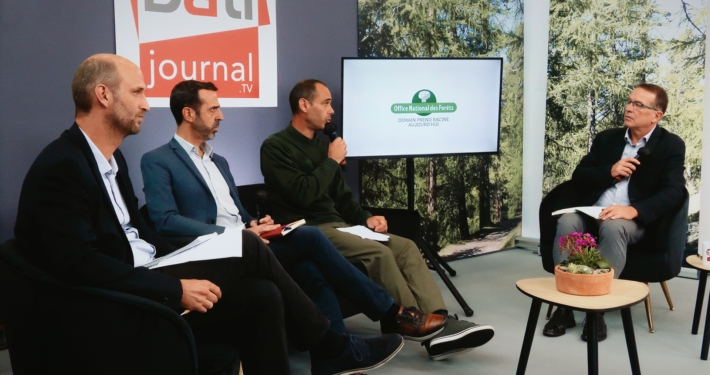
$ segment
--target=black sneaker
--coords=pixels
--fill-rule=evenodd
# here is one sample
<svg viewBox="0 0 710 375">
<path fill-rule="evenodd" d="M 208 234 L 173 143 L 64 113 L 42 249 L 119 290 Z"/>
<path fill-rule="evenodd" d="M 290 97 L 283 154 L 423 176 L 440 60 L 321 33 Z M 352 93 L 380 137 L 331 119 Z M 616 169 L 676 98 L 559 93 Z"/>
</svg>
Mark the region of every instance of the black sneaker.
<svg viewBox="0 0 710 375">
<path fill-rule="evenodd" d="M 312 366 L 311 371 L 312 375 L 349 375 L 375 369 L 383 365 L 391 359 L 402 349 L 404 342 L 402 336 L 395 334 L 386 334 L 381 336 L 364 339 L 353 335 L 349 335 L 349 340 L 342 354 L 334 358 L 326 360 L 312 360 Z"/>
<path fill-rule="evenodd" d="M 448 317 L 447 324 L 443 331 L 430 340 L 423 343 L 431 359 L 438 360 L 442 360 L 451 356 L 464 353 L 484 344 L 491 340 L 494 335 L 494 328 L 489 325 L 483 325 L 461 320 L 460 321 L 456 315 Z"/>
<path fill-rule="evenodd" d="M 414 307 L 400 307 L 394 321 L 387 322 L 386 319 L 381 320 L 381 330 L 383 334 L 394 333 L 402 335 L 404 339 L 419 342 L 430 339 L 441 332 L 446 325 L 447 317 L 437 314 L 425 314 Z"/>
</svg>

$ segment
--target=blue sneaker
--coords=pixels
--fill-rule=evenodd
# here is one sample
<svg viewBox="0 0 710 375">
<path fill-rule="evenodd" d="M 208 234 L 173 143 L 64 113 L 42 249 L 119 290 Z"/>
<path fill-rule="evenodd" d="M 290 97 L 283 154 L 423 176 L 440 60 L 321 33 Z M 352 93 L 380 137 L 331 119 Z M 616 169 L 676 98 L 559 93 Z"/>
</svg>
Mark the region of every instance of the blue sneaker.
<svg viewBox="0 0 710 375">
<path fill-rule="evenodd" d="M 345 349 L 342 354 L 334 358 L 326 360 L 312 360 L 312 366 L 311 371 L 312 375 L 348 375 L 360 373 L 364 371 L 372 370 L 382 366 L 395 356 L 402 348 L 404 344 L 402 336 L 395 334 L 387 334 L 377 337 L 366 338 L 364 339 L 353 335 L 349 335 L 349 339 Z"/>
</svg>

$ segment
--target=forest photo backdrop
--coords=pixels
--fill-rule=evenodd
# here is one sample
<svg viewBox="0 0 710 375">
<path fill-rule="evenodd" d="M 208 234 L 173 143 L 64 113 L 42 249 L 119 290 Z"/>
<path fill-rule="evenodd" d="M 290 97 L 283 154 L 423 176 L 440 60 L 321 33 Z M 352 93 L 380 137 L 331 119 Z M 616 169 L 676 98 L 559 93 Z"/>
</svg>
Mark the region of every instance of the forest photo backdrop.
<svg viewBox="0 0 710 375">
<path fill-rule="evenodd" d="M 500 142 L 500 155 L 451 156 L 415 158 L 415 208 L 423 218 L 423 224 L 426 240 L 437 249 L 450 244 L 463 243 L 458 247 L 471 253 L 480 251 L 485 247 L 497 249 L 512 241 L 520 221 L 522 194 L 523 30 L 522 1 L 490 0 L 479 1 L 465 0 L 359 0 L 358 11 L 359 57 L 504 57 L 504 63 Z M 407 198 L 405 159 L 394 159 L 361 160 L 361 203 L 367 206 L 396 208 L 407 208 Z M 486 234 L 490 240 L 482 242 Z"/>
<path fill-rule="evenodd" d="M 686 187 L 690 193 L 688 252 L 697 253 L 700 175 L 702 142 L 706 22 L 707 0 L 669 0 L 567 1 L 553 0 L 550 5 L 550 24 L 543 194 L 570 177 L 575 166 L 587 151 L 596 134 L 606 129 L 623 126 L 623 117 L 628 95 L 636 85 L 643 82 L 654 83 L 664 87 L 669 97 L 668 110 L 659 125 L 680 136 L 686 143 L 685 175 Z"/>
<path fill-rule="evenodd" d="M 607 128 L 623 126 L 623 112 L 629 92 L 640 82 L 657 83 L 668 91 L 670 101 L 668 110 L 660 125 L 682 137 L 686 143 L 686 186 L 691 196 L 689 250 L 697 243 L 704 85 L 706 0 L 550 0 L 547 103 L 545 129 L 543 194 L 570 177 L 575 166 L 587 151 L 597 133 Z M 471 254 L 509 246 L 518 232 L 522 203 L 523 43 L 523 15 L 525 3 L 521 0 L 358 0 L 359 57 L 479 57 L 500 56 L 504 58 L 500 155 L 450 156 L 415 158 L 415 209 L 422 215 L 426 240 L 436 248 L 444 248 L 441 255 L 450 255 L 453 249 Z M 405 159 L 371 159 L 361 161 L 361 203 L 366 206 L 403 208 L 407 206 Z"/>
</svg>

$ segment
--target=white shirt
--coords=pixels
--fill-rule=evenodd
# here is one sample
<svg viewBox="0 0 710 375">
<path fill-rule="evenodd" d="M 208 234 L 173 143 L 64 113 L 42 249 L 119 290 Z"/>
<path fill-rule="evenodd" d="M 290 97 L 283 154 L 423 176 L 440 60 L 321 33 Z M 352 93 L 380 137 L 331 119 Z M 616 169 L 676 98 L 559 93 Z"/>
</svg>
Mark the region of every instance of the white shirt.
<svg viewBox="0 0 710 375">
<path fill-rule="evenodd" d="M 132 250 L 134 262 L 134 266 L 138 267 L 153 260 L 156 253 L 155 247 L 140 238 L 138 230 L 131 225 L 131 218 L 116 181 L 116 175 L 119 169 L 113 156 L 107 161 L 99 149 L 86 134 L 82 131 L 91 149 L 102 177 L 107 193 L 111 201 L 118 220 L 128 240 Z"/>
<path fill-rule="evenodd" d="M 605 191 L 594 205 L 595 206 L 607 207 L 614 204 L 625 206 L 630 206 L 630 201 L 628 195 L 628 184 L 633 175 L 623 179 Z M 630 140 L 628 127 L 625 136 L 626 144 L 620 159 L 634 157 L 638 154 L 639 149 L 645 146 L 656 126 L 654 128 L 641 138 L 636 145 L 632 145 Z"/>
<path fill-rule="evenodd" d="M 208 144 L 204 143 L 202 148 L 203 156 L 199 156 L 197 148 L 175 133 L 175 138 L 188 154 L 206 183 L 215 201 L 217 208 L 217 212 L 216 225 L 224 227 L 227 229 L 237 229 L 242 230 L 245 226 L 234 201 L 230 194 L 229 185 L 212 159 L 213 149 Z"/>
</svg>

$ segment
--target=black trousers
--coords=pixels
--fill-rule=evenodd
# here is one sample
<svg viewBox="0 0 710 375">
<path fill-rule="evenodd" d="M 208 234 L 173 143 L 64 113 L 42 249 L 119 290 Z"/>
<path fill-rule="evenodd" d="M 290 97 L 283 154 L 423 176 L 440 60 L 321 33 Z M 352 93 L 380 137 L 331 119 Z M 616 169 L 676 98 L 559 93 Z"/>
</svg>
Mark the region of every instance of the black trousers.
<svg viewBox="0 0 710 375">
<path fill-rule="evenodd" d="M 201 342 L 217 342 L 233 345 L 238 348 L 245 372 L 252 374 L 289 374 L 289 369 L 286 337 L 300 350 L 308 350 L 321 341 L 329 326 L 329 322 L 280 265 L 269 248 L 251 231 L 243 231 L 243 249 L 241 258 L 229 258 L 187 263 L 161 268 L 161 272 L 183 279 L 206 279 L 219 286 L 223 296 L 207 313 L 191 312 L 183 316 L 192 329 L 197 345 Z"/>
</svg>

